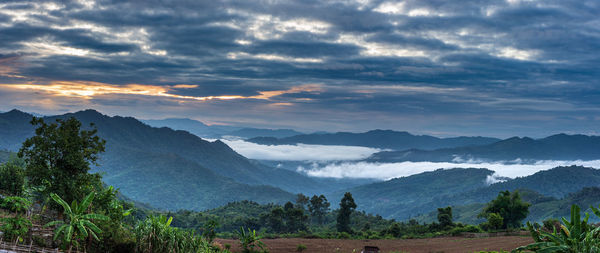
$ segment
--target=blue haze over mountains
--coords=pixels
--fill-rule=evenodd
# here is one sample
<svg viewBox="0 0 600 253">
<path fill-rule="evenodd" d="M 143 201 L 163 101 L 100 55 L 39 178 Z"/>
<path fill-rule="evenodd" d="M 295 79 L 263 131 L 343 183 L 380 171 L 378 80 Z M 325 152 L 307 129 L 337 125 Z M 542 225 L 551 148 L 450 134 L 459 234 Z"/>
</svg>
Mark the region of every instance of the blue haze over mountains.
<svg viewBox="0 0 600 253">
<path fill-rule="evenodd" d="M 540 139 L 514 137 L 504 140 L 485 137 L 467 137 L 443 138 L 386 130 L 375 130 L 363 133 L 326 133 L 304 134 L 290 130 L 253 129 L 241 127 L 208 126 L 198 121 L 185 119 L 148 120 L 143 123 L 135 118 L 118 116 L 110 117 L 93 110 L 44 117 L 50 123 L 58 118 L 75 117 L 86 126 L 93 122 L 98 127 L 98 135 L 107 140 L 107 148 L 96 171 L 101 172 L 106 183 L 119 187 L 124 195 L 136 201 L 147 203 L 156 208 L 174 210 L 184 209 L 203 210 L 220 206 L 229 202 L 248 199 L 262 203 L 283 203 L 294 199 L 296 193 L 313 194 L 325 194 L 334 204 L 345 191 L 353 192 L 360 210 L 402 220 L 421 214 L 423 219 L 438 207 L 452 205 L 466 212 L 459 217 L 472 221 L 473 217 L 467 214 L 493 198 L 502 190 L 522 190 L 534 204 L 533 220 L 551 215 L 551 206 L 579 201 L 583 203 L 600 203 L 600 190 L 594 187 L 600 185 L 600 172 L 596 169 L 573 166 L 541 171 L 530 176 L 490 183 L 488 179 L 494 172 L 483 168 L 461 168 L 432 171 L 382 182 L 358 179 L 338 179 L 310 177 L 302 173 L 277 167 L 273 164 L 249 159 L 239 154 L 220 140 L 206 141 L 193 134 L 217 137 L 236 134 L 250 142 L 272 145 L 294 145 L 299 143 L 325 145 L 350 145 L 386 149 L 369 157 L 365 161 L 382 163 L 405 161 L 451 161 L 457 158 L 510 161 L 518 158 L 533 161 L 541 159 L 584 160 L 600 159 L 600 137 L 595 136 L 559 134 Z M 8 153 L 17 151 L 24 140 L 33 135 L 34 127 L 29 124 L 32 114 L 14 110 L 0 114 L 0 151 L 0 162 L 6 159 Z"/>
</svg>

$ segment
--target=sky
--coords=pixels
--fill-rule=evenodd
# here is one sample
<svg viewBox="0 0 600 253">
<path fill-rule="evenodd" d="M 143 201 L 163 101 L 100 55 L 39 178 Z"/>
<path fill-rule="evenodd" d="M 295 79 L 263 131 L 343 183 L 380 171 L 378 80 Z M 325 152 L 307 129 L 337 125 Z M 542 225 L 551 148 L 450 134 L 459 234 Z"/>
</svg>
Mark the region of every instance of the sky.
<svg viewBox="0 0 600 253">
<path fill-rule="evenodd" d="M 430 0 L 398 1 L 361 0 L 332 1 L 199 1 L 99 1 L 79 0 L 75 1 L 0 1 L 0 111 L 16 109 L 44 114 L 57 114 L 91 108 L 106 114 L 151 119 L 186 117 L 212 124 L 295 129 L 302 131 L 363 131 L 378 128 L 441 136 L 476 135 L 500 137 L 521 136 L 541 137 L 559 132 L 597 134 L 600 116 L 600 1 L 572 0 L 470 0 L 452 1 Z"/>
</svg>

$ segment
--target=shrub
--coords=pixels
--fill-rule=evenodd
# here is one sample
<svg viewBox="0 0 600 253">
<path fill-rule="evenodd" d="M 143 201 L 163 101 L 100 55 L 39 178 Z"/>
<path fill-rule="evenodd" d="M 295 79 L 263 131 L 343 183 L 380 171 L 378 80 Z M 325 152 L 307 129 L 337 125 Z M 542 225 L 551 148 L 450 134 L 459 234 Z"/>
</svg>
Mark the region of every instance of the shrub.
<svg viewBox="0 0 600 253">
<path fill-rule="evenodd" d="M 467 226 L 460 227 L 456 227 L 450 230 L 450 234 L 455 235 L 459 235 L 459 234 L 464 232 L 475 233 L 479 233 L 483 232 L 482 229 L 477 226 L 469 225 L 465 225 Z"/>
<path fill-rule="evenodd" d="M 300 252 L 301 252 L 307 249 L 307 248 L 306 246 L 302 244 L 298 244 L 297 247 L 297 251 Z"/>
<path fill-rule="evenodd" d="M 27 199 L 20 197 L 7 197 L 0 200 L 2 208 L 7 209 L 15 213 L 15 217 L 9 217 L 1 218 L 0 220 L 3 224 L 0 228 L 4 233 L 4 237 L 9 240 L 14 240 L 17 242 L 23 242 L 23 237 L 27 234 L 29 230 L 32 225 L 31 221 L 27 217 L 23 217 L 23 213 L 27 211 L 31 206 L 32 202 Z"/>
<path fill-rule="evenodd" d="M 0 165 L 0 190 L 8 194 L 15 195 L 21 195 L 23 192 L 25 181 L 25 174 L 24 169 L 20 166 L 13 162 L 8 162 Z"/>
</svg>

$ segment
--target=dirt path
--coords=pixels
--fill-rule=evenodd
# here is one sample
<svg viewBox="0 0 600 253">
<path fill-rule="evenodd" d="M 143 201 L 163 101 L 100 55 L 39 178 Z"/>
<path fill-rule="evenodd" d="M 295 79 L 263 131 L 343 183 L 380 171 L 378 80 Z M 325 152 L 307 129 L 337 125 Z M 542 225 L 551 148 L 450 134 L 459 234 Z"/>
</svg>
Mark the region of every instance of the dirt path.
<svg viewBox="0 0 600 253">
<path fill-rule="evenodd" d="M 504 250 L 509 251 L 517 247 L 534 242 L 531 237 L 519 236 L 500 236 L 498 237 L 476 238 L 452 237 L 447 237 L 423 239 L 389 240 L 351 240 L 329 239 L 304 239 L 300 238 L 282 239 L 265 239 L 261 240 L 268 246 L 270 253 L 284 253 L 297 252 L 297 245 L 302 244 L 307 247 L 303 252 L 311 253 L 330 252 L 351 253 L 353 252 L 360 253 L 363 247 L 367 245 L 372 246 L 378 246 L 382 253 L 396 252 L 425 253 L 433 252 L 456 253 L 487 251 L 497 251 Z M 216 240 L 223 245 L 230 244 L 235 253 L 240 248 L 237 240 L 221 239 Z"/>
</svg>

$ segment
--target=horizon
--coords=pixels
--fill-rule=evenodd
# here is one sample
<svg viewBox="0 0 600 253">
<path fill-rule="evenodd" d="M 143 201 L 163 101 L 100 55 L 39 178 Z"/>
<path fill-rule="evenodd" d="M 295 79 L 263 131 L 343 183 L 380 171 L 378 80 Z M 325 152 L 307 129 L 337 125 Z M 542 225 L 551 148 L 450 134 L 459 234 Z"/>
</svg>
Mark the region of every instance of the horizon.
<svg viewBox="0 0 600 253">
<path fill-rule="evenodd" d="M 439 138 L 470 137 L 481 137 L 496 138 L 502 140 L 513 138 L 523 138 L 542 139 L 544 138 L 562 134 L 571 135 L 600 136 L 600 135 L 579 133 L 570 133 L 558 132 L 538 137 L 523 135 L 502 136 L 478 135 L 437 135 L 434 133 L 421 133 L 408 131 L 400 129 L 388 129 L 374 128 L 361 131 L 341 131 L 329 132 L 321 130 L 317 130 L 310 132 L 305 132 L 298 129 L 290 128 L 264 128 L 240 125 L 224 125 L 229 127 L 244 128 L 250 128 L 274 130 L 291 130 L 299 132 L 302 134 L 312 134 L 323 133 L 332 134 L 345 132 L 350 133 L 364 133 L 372 131 L 384 131 L 405 132 L 416 136 L 420 135 L 431 136 Z M 114 114 L 108 114 L 98 110 L 90 108 L 80 110 L 65 112 L 58 114 L 42 114 L 35 112 L 26 111 L 16 108 L 8 110 L 0 110 L 0 113 L 7 113 L 15 110 L 24 113 L 30 114 L 37 117 L 49 117 L 91 110 L 106 116 L 113 117 L 117 116 L 122 117 L 131 117 L 145 124 L 147 124 L 143 121 L 157 120 L 155 121 L 168 120 L 190 120 L 204 124 L 211 127 L 225 126 L 221 125 L 207 124 L 207 123 L 197 119 L 187 118 L 172 118 L 150 119 L 144 119 L 135 117 L 130 115 Z M 175 130 L 182 130 L 180 129 L 172 129 Z M 207 138 L 199 137 L 203 139 Z"/>
<path fill-rule="evenodd" d="M 414 133 L 444 136 L 545 136 L 555 133 L 598 134 L 600 103 L 600 74 L 594 66 L 600 65 L 600 33 L 598 29 L 600 6 L 596 1 L 471 1 L 449 2 L 408 0 L 399 2 L 375 0 L 315 2 L 285 1 L 254 3 L 233 0 L 216 2 L 186 1 L 148 5 L 137 2 L 62 1 L 6 3 L 0 4 L 0 36 L 4 39 L 0 49 L 0 110 L 15 107 L 44 114 L 59 114 L 91 107 L 109 115 L 123 114 L 142 119 L 189 118 L 212 124 L 294 129 L 302 131 L 359 132 L 371 129 L 400 129 Z M 124 10 L 140 10 L 126 16 Z"/>
</svg>

